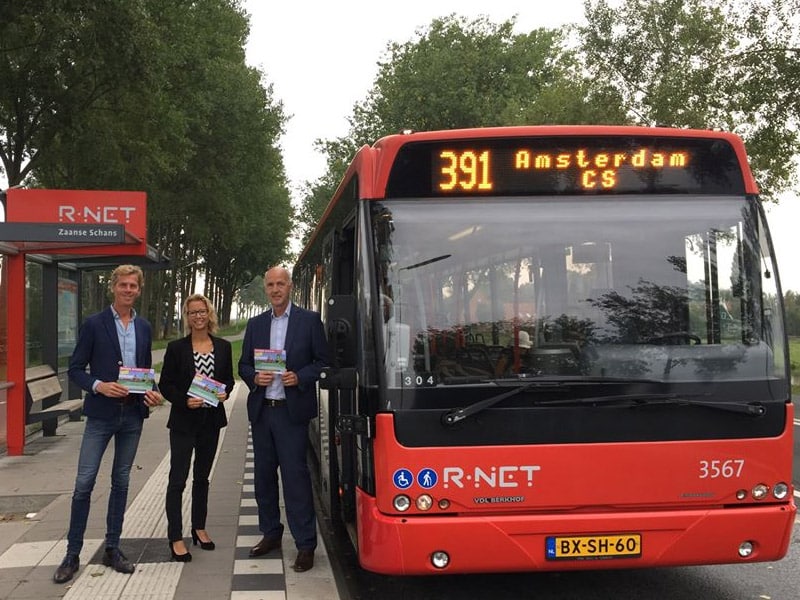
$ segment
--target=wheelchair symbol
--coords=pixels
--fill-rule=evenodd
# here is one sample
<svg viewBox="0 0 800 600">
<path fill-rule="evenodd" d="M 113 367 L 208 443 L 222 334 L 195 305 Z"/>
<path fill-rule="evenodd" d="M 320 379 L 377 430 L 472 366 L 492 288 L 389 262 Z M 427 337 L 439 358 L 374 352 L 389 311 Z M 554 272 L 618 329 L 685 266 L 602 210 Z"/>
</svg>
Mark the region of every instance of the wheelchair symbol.
<svg viewBox="0 0 800 600">
<path fill-rule="evenodd" d="M 396 487 L 403 490 L 409 488 L 412 484 L 414 480 L 413 474 L 410 470 L 402 468 L 404 469 L 398 469 L 393 475 L 393 481 Z"/>
</svg>

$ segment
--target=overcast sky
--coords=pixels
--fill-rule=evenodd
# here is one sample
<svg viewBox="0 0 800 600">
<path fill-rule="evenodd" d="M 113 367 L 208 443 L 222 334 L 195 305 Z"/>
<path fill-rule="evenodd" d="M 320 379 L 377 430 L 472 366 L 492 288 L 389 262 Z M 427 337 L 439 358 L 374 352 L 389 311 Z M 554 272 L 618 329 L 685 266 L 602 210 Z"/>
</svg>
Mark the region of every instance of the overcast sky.
<svg viewBox="0 0 800 600">
<path fill-rule="evenodd" d="M 351 115 L 354 104 L 363 100 L 371 87 L 377 72 L 377 63 L 390 42 L 403 43 L 412 39 L 416 30 L 426 27 L 434 18 L 455 14 L 473 18 L 484 15 L 497 24 L 516 15 L 518 31 L 528 31 L 537 27 L 554 27 L 569 23 L 583 23 L 583 0 L 533 1 L 489 0 L 408 0 L 388 3 L 362 0 L 339 0 L 335 2 L 265 2 L 261 0 L 245 0 L 245 10 L 251 15 L 251 34 L 247 49 L 248 61 L 266 74 L 267 81 L 273 84 L 276 99 L 283 102 L 285 111 L 291 118 L 281 141 L 287 173 L 294 191 L 304 182 L 316 180 L 325 173 L 325 159 L 313 149 L 314 140 L 344 136 L 348 131 L 347 117 Z M 800 291 L 800 260 L 796 260 L 798 229 L 800 225 L 800 199 L 790 197 L 767 209 L 784 290 Z"/>
</svg>

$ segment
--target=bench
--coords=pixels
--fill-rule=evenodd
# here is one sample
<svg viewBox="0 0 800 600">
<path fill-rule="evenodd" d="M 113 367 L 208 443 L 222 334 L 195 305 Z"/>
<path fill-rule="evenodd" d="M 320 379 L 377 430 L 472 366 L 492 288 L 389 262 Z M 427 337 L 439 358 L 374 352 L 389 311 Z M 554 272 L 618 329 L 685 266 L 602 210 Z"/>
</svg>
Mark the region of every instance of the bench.
<svg viewBox="0 0 800 600">
<path fill-rule="evenodd" d="M 58 423 L 58 417 L 67 415 L 71 421 L 80 421 L 83 404 L 83 399 L 62 400 L 63 390 L 61 383 L 55 371 L 47 364 L 26 369 L 25 373 L 26 387 L 26 425 L 41 423 L 43 436 L 55 436 Z"/>
</svg>

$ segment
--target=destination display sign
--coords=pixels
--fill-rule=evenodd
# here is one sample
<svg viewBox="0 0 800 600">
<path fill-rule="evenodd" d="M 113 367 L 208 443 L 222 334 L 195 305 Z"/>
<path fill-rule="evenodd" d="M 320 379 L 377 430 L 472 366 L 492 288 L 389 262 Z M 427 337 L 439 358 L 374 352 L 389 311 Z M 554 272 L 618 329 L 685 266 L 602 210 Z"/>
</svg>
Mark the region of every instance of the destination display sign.
<svg viewBox="0 0 800 600">
<path fill-rule="evenodd" d="M 489 138 L 408 143 L 399 150 L 387 184 L 386 197 L 430 197 L 534 195 L 659 193 L 666 194 L 744 194 L 744 181 L 734 149 L 726 140 L 684 137 L 650 136 L 552 136 L 523 138 Z"/>
</svg>

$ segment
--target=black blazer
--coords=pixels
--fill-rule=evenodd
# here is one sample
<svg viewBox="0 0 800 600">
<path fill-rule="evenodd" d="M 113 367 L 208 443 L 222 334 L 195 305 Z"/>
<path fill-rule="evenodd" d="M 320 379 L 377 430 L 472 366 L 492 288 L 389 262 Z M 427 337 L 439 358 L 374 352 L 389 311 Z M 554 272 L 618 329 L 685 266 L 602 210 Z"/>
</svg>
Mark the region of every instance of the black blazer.
<svg viewBox="0 0 800 600">
<path fill-rule="evenodd" d="M 221 428 L 227 426 L 227 417 L 222 403 L 213 408 L 188 409 L 187 404 L 188 390 L 196 372 L 190 335 L 168 343 L 159 380 L 159 387 L 162 394 L 171 404 L 170 414 L 167 425 L 168 428 L 189 433 L 197 431 L 208 417 L 212 416 L 216 427 Z M 225 384 L 227 393 L 231 393 L 235 384 L 233 372 L 231 343 L 222 338 L 211 336 L 214 356 L 214 372 L 212 378 Z"/>
</svg>

